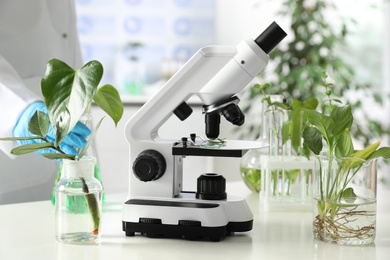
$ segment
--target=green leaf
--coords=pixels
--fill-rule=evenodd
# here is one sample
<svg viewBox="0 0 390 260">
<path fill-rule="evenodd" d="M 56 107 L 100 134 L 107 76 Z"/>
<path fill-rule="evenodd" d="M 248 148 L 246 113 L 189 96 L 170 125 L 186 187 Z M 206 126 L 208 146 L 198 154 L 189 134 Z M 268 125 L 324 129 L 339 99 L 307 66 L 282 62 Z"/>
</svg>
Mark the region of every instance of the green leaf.
<svg viewBox="0 0 390 260">
<path fill-rule="evenodd" d="M 36 143 L 19 146 L 11 150 L 11 154 L 16 155 L 22 155 L 38 151 L 43 149 L 52 148 L 54 147 L 54 143 L 50 142 L 51 143 Z"/>
<path fill-rule="evenodd" d="M 333 135 L 336 136 L 342 134 L 345 130 L 350 128 L 353 122 L 353 117 L 350 104 L 346 106 L 340 107 L 336 107 L 332 110 L 331 115 L 332 121 L 336 123 L 335 124 L 333 130 Z"/>
<path fill-rule="evenodd" d="M 354 152 L 354 148 L 352 139 L 350 133 L 348 129 L 346 129 L 341 135 L 336 144 L 335 145 L 335 149 L 336 157 L 347 157 L 351 156 Z"/>
<path fill-rule="evenodd" d="M 317 128 L 313 127 L 307 127 L 304 129 L 303 136 L 305 144 L 309 147 L 312 152 L 317 155 L 322 151 L 323 146 L 322 142 L 322 138 L 321 134 Z"/>
<path fill-rule="evenodd" d="M 322 114 L 314 110 L 304 109 L 304 114 L 307 119 L 309 123 L 317 127 L 318 130 L 324 138 L 328 144 L 330 146 L 332 145 L 331 140 L 331 136 L 333 131 L 334 125 L 334 124 L 330 117 Z M 333 147 L 328 147 L 332 150 Z"/>
<path fill-rule="evenodd" d="M 5 141 L 14 141 L 29 140 L 35 140 L 44 138 L 41 136 L 30 136 L 28 137 L 12 137 L 0 138 L 0 140 Z"/>
<path fill-rule="evenodd" d="M 357 196 L 354 192 L 353 188 L 349 187 L 350 188 L 346 188 L 342 193 L 341 197 L 349 203 L 353 203 L 356 200 Z"/>
<path fill-rule="evenodd" d="M 63 62 L 57 59 L 52 59 L 47 64 L 46 71 L 41 83 L 41 88 L 45 103 L 47 107 L 49 116 L 51 123 L 54 127 L 69 126 L 61 130 L 61 132 L 65 132 L 60 136 L 66 136 L 70 130 L 72 130 L 88 106 L 91 102 L 103 74 L 103 66 L 97 61 L 92 61 L 87 63 L 80 69 L 76 71 Z M 64 110 L 63 105 L 67 108 L 70 114 L 69 118 L 65 118 L 62 114 Z M 64 124 L 64 122 L 58 123 L 59 120 L 69 120 L 69 124 Z M 61 140 L 57 140 L 57 145 L 63 141 Z M 55 130 L 57 134 L 59 130 Z"/>
<path fill-rule="evenodd" d="M 99 105 L 113 120 L 116 126 L 120 120 L 123 114 L 123 104 L 121 100 L 120 96 L 117 90 L 112 86 L 107 84 L 100 88 L 98 90 L 95 94 L 93 98 L 97 105 Z"/>
<path fill-rule="evenodd" d="M 299 148 L 301 145 L 301 135 L 302 129 L 301 131 L 302 125 L 302 109 L 304 105 L 301 101 L 294 99 L 291 104 L 292 108 L 291 117 L 292 125 L 291 138 L 291 142 L 292 146 L 297 153 L 298 153 Z"/>
<path fill-rule="evenodd" d="M 47 114 L 41 111 L 37 110 L 31 118 L 28 124 L 28 129 L 30 132 L 31 133 L 38 136 L 46 137 L 48 131 L 50 126 L 50 122 L 49 118 Z"/>
<path fill-rule="evenodd" d="M 104 118 L 104 116 L 98 123 L 95 127 L 94 131 L 91 134 L 87 142 L 80 152 L 79 151 L 78 159 L 82 158 L 88 149 L 96 135 L 97 132 L 100 127 L 101 124 Z"/>
<path fill-rule="evenodd" d="M 390 147 L 382 147 L 372 153 L 367 157 L 367 160 L 379 158 L 382 157 L 380 158 L 390 159 Z"/>
<path fill-rule="evenodd" d="M 290 139 L 291 129 L 291 121 L 285 121 L 287 122 L 283 122 L 282 129 L 282 143 L 284 144 Z"/>
<path fill-rule="evenodd" d="M 54 160 L 63 159 L 70 159 L 74 160 L 76 156 L 77 155 L 72 154 L 68 154 L 52 153 L 44 153 L 41 155 L 48 159 Z"/>
<path fill-rule="evenodd" d="M 257 84 L 253 85 L 252 89 L 253 88 L 256 89 L 264 90 L 270 87 L 270 84 L 268 83 L 267 83 L 260 85 L 261 84 Z"/>
<path fill-rule="evenodd" d="M 361 150 L 360 150 L 353 154 L 353 157 L 356 158 L 360 158 L 364 160 L 368 159 L 377 149 L 379 146 L 381 141 L 380 140 L 375 143 Z"/>
<path fill-rule="evenodd" d="M 65 106 L 61 106 L 61 108 L 57 110 L 60 111 L 61 111 L 56 122 L 56 124 L 54 128 L 56 133 L 56 137 L 55 144 L 56 147 L 59 147 L 62 142 L 70 131 L 70 118 L 71 116 L 68 110 Z"/>
<path fill-rule="evenodd" d="M 308 100 L 304 102 L 303 107 L 304 108 L 314 110 L 316 109 L 319 103 L 317 99 L 315 98 L 309 98 Z"/>
<path fill-rule="evenodd" d="M 302 129 L 301 131 L 302 123 L 302 109 L 298 108 L 294 109 L 293 108 L 291 115 L 292 124 L 291 139 L 291 143 L 294 150 L 298 152 L 298 150 L 301 144 L 301 135 Z"/>
<path fill-rule="evenodd" d="M 302 106 L 304 105 L 303 102 L 299 101 L 300 100 L 293 99 L 291 103 L 291 106 L 293 110 L 297 110 L 304 107 Z"/>
<path fill-rule="evenodd" d="M 308 143 L 303 142 L 301 152 L 301 156 L 303 156 L 307 158 L 308 159 L 310 159 L 311 151 L 307 144 Z M 320 150 L 322 150 L 321 148 Z"/>
<path fill-rule="evenodd" d="M 278 102 L 273 102 L 269 105 L 273 105 L 273 106 L 281 108 L 287 110 L 289 109 L 289 107 L 286 103 Z"/>
</svg>

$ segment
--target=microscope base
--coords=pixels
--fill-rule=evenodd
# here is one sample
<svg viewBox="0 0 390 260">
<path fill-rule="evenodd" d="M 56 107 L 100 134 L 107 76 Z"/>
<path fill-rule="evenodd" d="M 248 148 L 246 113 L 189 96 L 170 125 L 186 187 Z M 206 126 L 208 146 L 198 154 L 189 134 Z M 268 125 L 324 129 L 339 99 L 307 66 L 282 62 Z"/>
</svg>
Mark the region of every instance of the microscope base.
<svg viewBox="0 0 390 260">
<path fill-rule="evenodd" d="M 126 236 L 134 236 L 136 232 L 151 238 L 180 237 L 190 240 L 196 240 L 208 238 L 212 241 L 218 242 L 223 237 L 235 232 L 242 232 L 251 231 L 253 224 L 253 216 L 249 208 L 244 200 L 231 197 L 224 201 L 216 201 L 172 199 L 163 200 L 141 199 L 131 199 L 126 202 L 124 207 L 122 223 Z"/>
</svg>

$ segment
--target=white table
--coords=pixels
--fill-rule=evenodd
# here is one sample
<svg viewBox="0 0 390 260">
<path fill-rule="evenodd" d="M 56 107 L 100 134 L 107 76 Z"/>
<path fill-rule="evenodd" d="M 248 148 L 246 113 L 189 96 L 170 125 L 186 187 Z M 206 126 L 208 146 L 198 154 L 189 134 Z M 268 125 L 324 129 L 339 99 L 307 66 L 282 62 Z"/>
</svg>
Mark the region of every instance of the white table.
<svg viewBox="0 0 390 260">
<path fill-rule="evenodd" d="M 100 245 L 84 246 L 60 244 L 54 239 L 54 208 L 49 201 L 6 205 L 0 206 L 0 259 L 37 259 L 41 260 L 66 259 L 78 260 L 87 259 L 108 259 L 112 260 L 125 259 L 155 259 L 159 260 L 192 259 L 268 259 L 325 259 L 329 260 L 338 259 L 362 259 L 366 260 L 379 259 L 390 259 L 390 191 L 378 190 L 377 238 L 375 244 L 367 246 L 341 246 L 322 242 L 312 239 L 311 226 L 312 216 L 311 212 L 264 212 L 259 209 L 259 199 L 257 194 L 252 193 L 241 183 L 228 184 L 228 193 L 245 196 L 254 214 L 254 227 L 252 231 L 228 237 L 219 242 L 199 241 L 190 241 L 179 239 L 156 239 L 148 238 L 138 235 L 134 237 L 126 237 L 122 230 L 121 217 L 122 201 L 126 200 L 124 196 L 108 197 L 104 210 L 102 222 L 102 236 Z"/>
</svg>

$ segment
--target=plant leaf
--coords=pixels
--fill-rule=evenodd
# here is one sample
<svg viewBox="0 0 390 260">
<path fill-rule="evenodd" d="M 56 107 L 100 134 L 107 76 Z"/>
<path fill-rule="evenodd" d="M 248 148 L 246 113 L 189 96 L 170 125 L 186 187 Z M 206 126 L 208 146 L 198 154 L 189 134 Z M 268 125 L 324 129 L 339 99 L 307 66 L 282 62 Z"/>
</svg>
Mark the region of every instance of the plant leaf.
<svg viewBox="0 0 390 260">
<path fill-rule="evenodd" d="M 304 109 L 304 114 L 307 119 L 309 123 L 317 127 L 318 130 L 324 138 L 330 147 L 332 145 L 331 142 L 331 135 L 333 131 L 334 125 L 334 124 L 330 117 L 322 114 L 314 110 Z"/>
<path fill-rule="evenodd" d="M 332 121 L 337 123 L 334 126 L 333 130 L 333 134 L 334 136 L 338 136 L 343 133 L 345 129 L 350 128 L 353 122 L 353 117 L 350 104 L 346 106 L 340 107 L 336 107 L 332 110 L 331 115 Z"/>
<path fill-rule="evenodd" d="M 48 131 L 50 126 L 50 122 L 49 118 L 47 114 L 41 111 L 37 110 L 31 118 L 28 124 L 28 129 L 30 132 L 31 133 L 38 136 L 46 137 Z"/>
<path fill-rule="evenodd" d="M 44 138 L 41 136 L 29 136 L 27 137 L 12 137 L 0 138 L 0 140 L 5 141 L 13 141 L 30 140 L 35 140 Z"/>
<path fill-rule="evenodd" d="M 310 160 L 311 151 L 307 144 L 308 143 L 303 142 L 301 150 L 301 155 L 305 157 Z M 322 150 L 321 148 L 320 150 Z"/>
<path fill-rule="evenodd" d="M 54 127 L 56 134 L 55 147 L 59 147 L 62 142 L 70 131 L 70 118 L 71 116 L 68 110 L 65 106 L 61 106 L 57 111 L 61 111 L 58 116 L 55 127 Z"/>
<path fill-rule="evenodd" d="M 103 66 L 97 61 L 91 61 L 86 64 L 80 69 L 76 71 L 63 62 L 57 59 L 52 59 L 47 64 L 46 71 L 41 83 L 41 88 L 45 103 L 47 107 L 50 120 L 52 125 L 55 127 L 67 126 L 69 124 L 58 123 L 64 110 L 63 105 L 69 110 L 70 117 L 65 119 L 70 120 L 68 129 L 63 129 L 60 131 L 65 132 L 60 136 L 66 136 L 70 130 L 72 130 L 88 106 L 91 102 L 103 74 Z M 60 144 L 63 140 L 57 140 L 56 145 Z M 55 129 L 56 134 L 59 131 Z M 61 120 L 65 120 L 63 116 Z"/>
<path fill-rule="evenodd" d="M 360 158 L 365 160 L 371 156 L 371 154 L 372 154 L 376 151 L 379 146 L 381 141 L 380 140 L 375 143 L 361 150 L 360 150 L 353 154 L 353 157 L 356 158 Z"/>
<path fill-rule="evenodd" d="M 348 129 L 345 129 L 344 131 L 338 139 L 336 144 L 335 145 L 335 152 L 337 157 L 347 157 L 351 156 L 354 152 L 354 148 L 352 139 L 350 133 Z"/>
<path fill-rule="evenodd" d="M 75 159 L 76 155 L 72 154 L 68 154 L 52 153 L 44 153 L 41 155 L 48 159 L 54 160 L 63 159 Z"/>
<path fill-rule="evenodd" d="M 304 108 L 314 110 L 316 109 L 319 103 L 317 99 L 315 98 L 310 98 L 304 102 L 303 107 Z"/>
<path fill-rule="evenodd" d="M 50 148 L 54 147 L 54 143 L 50 142 L 51 143 L 38 143 L 28 144 L 16 147 L 15 148 L 11 150 L 11 154 L 16 155 L 22 155 L 38 151 L 39 150 Z"/>
<path fill-rule="evenodd" d="M 117 126 L 117 124 L 120 120 L 123 114 L 123 104 L 121 100 L 120 96 L 118 92 L 112 85 L 107 84 L 98 89 L 93 98 L 93 99 L 96 103 L 100 107 L 112 118 L 116 126 Z"/>
<path fill-rule="evenodd" d="M 382 147 L 370 154 L 370 156 L 368 156 L 367 160 L 383 157 L 382 158 L 390 159 L 390 147 Z"/>
<path fill-rule="evenodd" d="M 98 123 L 95 127 L 94 131 L 91 134 L 87 142 L 84 147 L 83 147 L 79 153 L 78 157 L 79 159 L 82 158 L 88 149 L 96 135 L 97 132 L 104 118 L 104 116 Z"/>
<path fill-rule="evenodd" d="M 305 144 L 309 147 L 312 152 L 317 155 L 322 151 L 323 146 L 322 142 L 322 138 L 321 134 L 317 128 L 313 127 L 306 127 L 303 132 L 303 136 Z"/>
<path fill-rule="evenodd" d="M 278 107 L 282 109 L 287 110 L 289 109 L 289 107 L 286 103 L 278 102 L 273 102 L 269 105 L 275 106 L 273 107 Z"/>
<path fill-rule="evenodd" d="M 354 192 L 353 188 L 351 187 L 349 187 L 345 189 L 342 193 L 341 197 L 349 203 L 353 203 L 356 200 L 357 196 Z"/>
<path fill-rule="evenodd" d="M 282 129 L 282 143 L 285 144 L 290 138 L 292 126 L 291 123 L 293 122 L 289 121 L 285 121 L 287 122 L 283 122 Z"/>
</svg>

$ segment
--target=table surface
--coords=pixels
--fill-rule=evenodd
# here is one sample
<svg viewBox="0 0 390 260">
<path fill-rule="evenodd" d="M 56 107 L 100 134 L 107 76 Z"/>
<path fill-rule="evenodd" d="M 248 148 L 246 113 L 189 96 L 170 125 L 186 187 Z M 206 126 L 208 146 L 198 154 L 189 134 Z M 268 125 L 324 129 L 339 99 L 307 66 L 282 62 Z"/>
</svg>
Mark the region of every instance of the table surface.
<svg viewBox="0 0 390 260">
<path fill-rule="evenodd" d="M 242 182 L 227 185 L 227 192 L 245 197 L 254 215 L 254 228 L 249 232 L 239 233 L 226 237 L 221 242 L 199 241 L 191 241 L 180 239 L 163 239 L 147 238 L 140 235 L 133 237 L 126 237 L 122 229 L 122 206 L 125 196 L 117 195 L 109 195 L 103 211 L 102 222 L 102 235 L 100 245 L 68 245 L 57 242 L 54 237 L 54 208 L 49 201 L 4 205 L 0 207 L 0 259 L 72 259 L 76 260 L 89 259 L 171 259 L 262 259 L 354 259 L 389 259 L 390 253 L 390 203 L 388 190 L 378 189 L 377 234 L 375 243 L 367 246 L 342 246 L 318 241 L 312 238 L 312 212 L 264 212 L 259 205 L 259 199 L 258 195 L 249 191 Z"/>
</svg>

